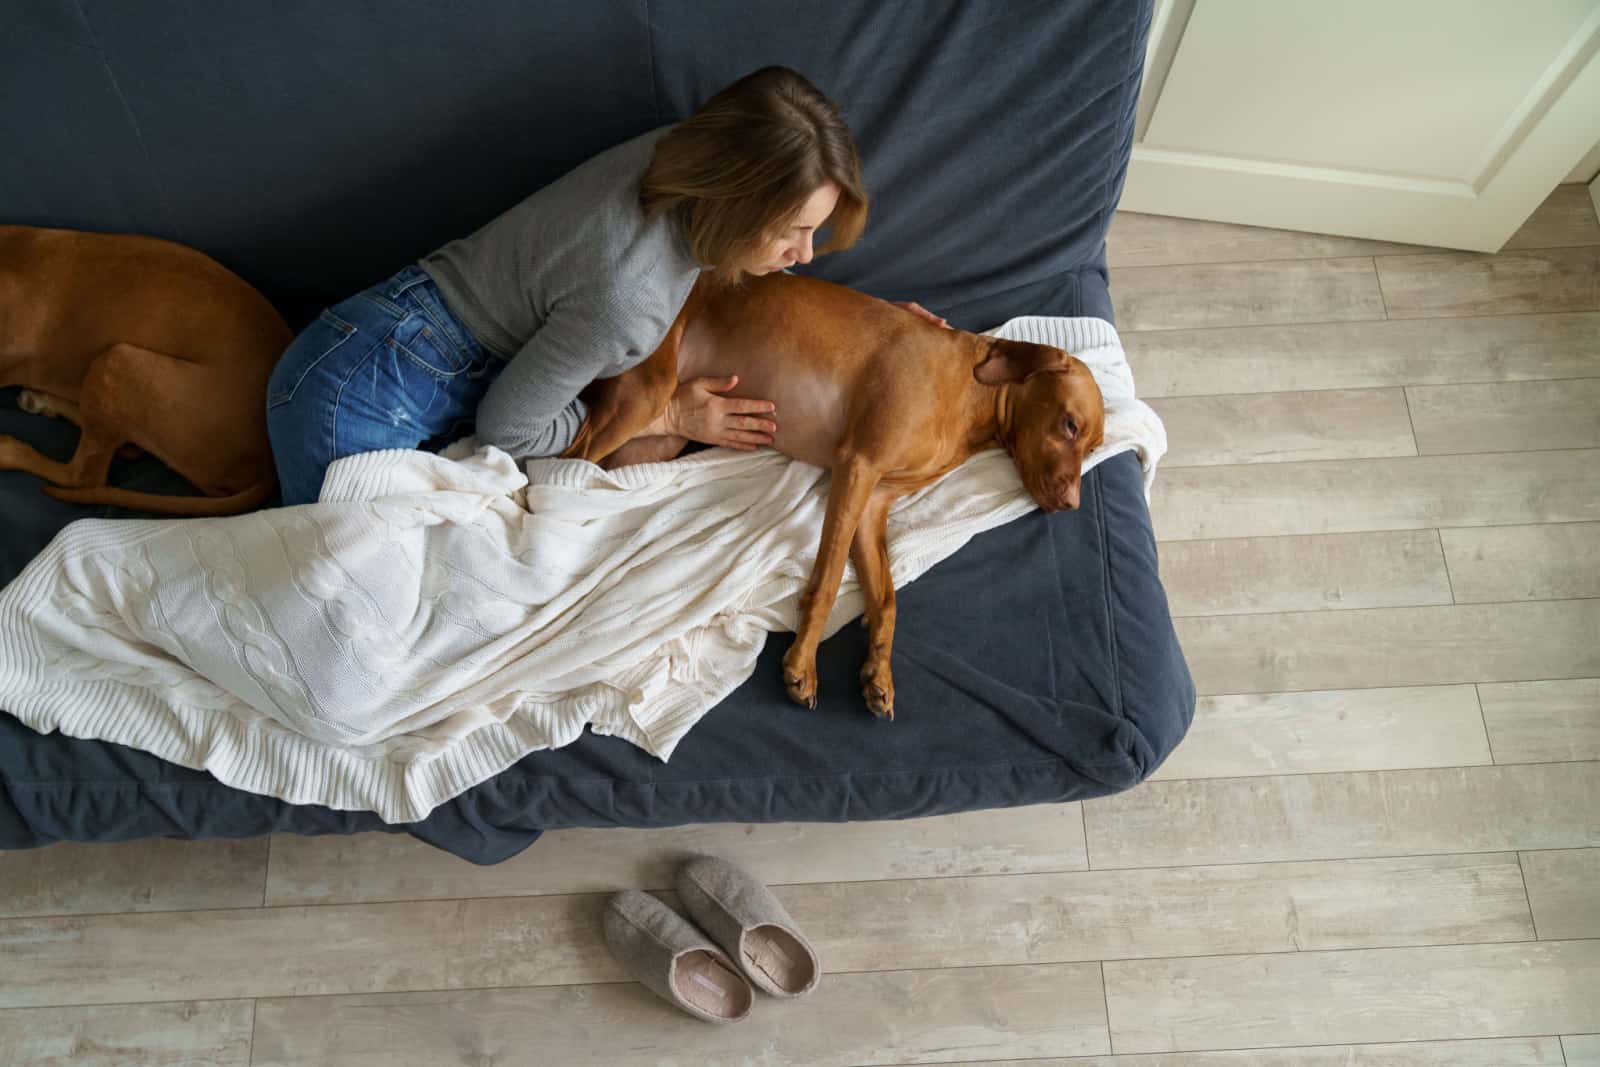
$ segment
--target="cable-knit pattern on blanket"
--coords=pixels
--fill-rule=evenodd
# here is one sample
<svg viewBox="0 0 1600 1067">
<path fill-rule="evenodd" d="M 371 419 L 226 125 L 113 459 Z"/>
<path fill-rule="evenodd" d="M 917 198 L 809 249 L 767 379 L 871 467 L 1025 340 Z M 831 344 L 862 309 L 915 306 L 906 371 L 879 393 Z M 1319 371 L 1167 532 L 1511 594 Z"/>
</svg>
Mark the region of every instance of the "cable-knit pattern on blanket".
<svg viewBox="0 0 1600 1067">
<path fill-rule="evenodd" d="M 43 669 L 31 678 L 35 690 L 107 680 L 135 688 L 162 692 L 166 700 L 211 711 L 224 710 L 235 701 L 227 692 L 172 659 L 144 654 L 137 659 L 106 654 L 120 648 L 139 656 L 135 633 L 158 635 L 167 633 L 154 592 L 156 573 L 145 545 L 136 545 L 120 553 L 95 553 L 84 561 L 90 568 L 97 564 L 116 575 L 102 604 L 82 582 L 78 572 L 68 571 L 59 583 L 57 607 L 63 619 L 77 627 L 73 641 L 63 641 L 48 633 L 40 633 Z"/>
<path fill-rule="evenodd" d="M 189 538 L 190 547 L 202 567 L 205 587 L 238 666 L 259 685 L 283 721 L 290 721 L 306 734 L 338 743 L 349 741 L 355 732 L 333 718 L 322 714 L 313 691 L 297 673 L 287 644 L 272 631 L 269 619 L 249 593 L 247 568 L 225 527 L 202 530 Z M 306 711 L 316 722 L 307 722 Z"/>
</svg>

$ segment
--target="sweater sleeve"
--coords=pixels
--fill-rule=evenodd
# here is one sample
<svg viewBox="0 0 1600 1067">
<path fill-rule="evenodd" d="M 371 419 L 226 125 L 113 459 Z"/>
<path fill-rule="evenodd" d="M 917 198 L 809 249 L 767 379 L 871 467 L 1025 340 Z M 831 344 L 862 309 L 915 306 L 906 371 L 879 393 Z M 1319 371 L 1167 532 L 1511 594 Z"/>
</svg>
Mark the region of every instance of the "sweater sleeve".
<svg viewBox="0 0 1600 1067">
<path fill-rule="evenodd" d="M 641 361 L 655 345 L 641 339 L 657 327 L 659 315 L 645 314 L 610 292 L 593 300 L 559 304 L 492 383 L 477 408 L 477 436 L 481 443 L 494 445 L 517 459 L 557 455 L 570 445 L 588 412 L 577 394 L 594 379 L 617 374 Z M 670 322 L 658 325 L 662 335 Z"/>
</svg>

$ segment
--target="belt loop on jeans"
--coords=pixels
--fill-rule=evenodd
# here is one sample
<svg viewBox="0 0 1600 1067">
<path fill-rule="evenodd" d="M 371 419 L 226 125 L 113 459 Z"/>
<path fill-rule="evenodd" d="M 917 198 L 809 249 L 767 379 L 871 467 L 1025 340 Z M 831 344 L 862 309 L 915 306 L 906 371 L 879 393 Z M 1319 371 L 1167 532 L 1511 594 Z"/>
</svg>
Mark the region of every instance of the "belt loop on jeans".
<svg viewBox="0 0 1600 1067">
<path fill-rule="evenodd" d="M 383 290 L 384 295 L 392 301 L 397 299 L 413 288 L 430 280 L 428 275 L 415 263 L 402 269 L 393 276 Z"/>
</svg>

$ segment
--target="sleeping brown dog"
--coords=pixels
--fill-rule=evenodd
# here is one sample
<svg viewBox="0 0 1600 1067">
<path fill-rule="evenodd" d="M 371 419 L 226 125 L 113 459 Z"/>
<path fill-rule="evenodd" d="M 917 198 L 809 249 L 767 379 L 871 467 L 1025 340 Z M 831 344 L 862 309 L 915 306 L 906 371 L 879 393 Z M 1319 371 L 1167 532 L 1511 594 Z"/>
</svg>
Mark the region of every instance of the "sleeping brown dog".
<svg viewBox="0 0 1600 1067">
<path fill-rule="evenodd" d="M 1086 365 L 1058 348 L 947 329 L 872 296 L 819 280 L 779 273 L 752 278 L 741 288 L 714 290 L 699 282 L 658 350 L 630 372 L 592 384 L 584 393 L 590 415 L 566 454 L 611 466 L 671 458 L 686 444 L 681 437 L 635 437 L 665 410 L 679 382 L 703 376 L 738 375 L 737 395 L 770 399 L 777 410 L 773 447 L 795 458 L 830 469 L 832 482 L 817 559 L 802 597 L 796 640 L 784 658 L 784 680 L 790 699 L 815 709 L 817 696 L 815 654 L 850 554 L 863 587 L 870 650 L 860 676 L 866 703 L 876 715 L 893 718 L 894 692 L 890 663 L 896 607 L 885 540 L 886 517 L 893 501 L 934 481 L 979 451 L 998 446 L 1008 450 L 1031 497 L 1047 512 L 1078 507 L 1082 460 L 1103 438 L 1104 410 L 1101 393 Z"/>
<path fill-rule="evenodd" d="M 270 303 L 243 280 L 196 250 L 155 238 L 0 225 L 0 387 L 21 385 L 23 409 L 68 418 L 82 429 L 76 452 L 67 463 L 56 462 L 18 439 L 0 434 L 0 469 L 21 469 L 44 478 L 49 495 L 77 503 L 114 505 L 176 515 L 221 515 L 244 511 L 263 503 L 275 489 L 276 477 L 265 424 L 265 393 L 271 369 L 294 335 Z M 194 497 L 140 493 L 106 485 L 112 457 L 129 446 L 153 454 L 207 495 Z"/>
</svg>

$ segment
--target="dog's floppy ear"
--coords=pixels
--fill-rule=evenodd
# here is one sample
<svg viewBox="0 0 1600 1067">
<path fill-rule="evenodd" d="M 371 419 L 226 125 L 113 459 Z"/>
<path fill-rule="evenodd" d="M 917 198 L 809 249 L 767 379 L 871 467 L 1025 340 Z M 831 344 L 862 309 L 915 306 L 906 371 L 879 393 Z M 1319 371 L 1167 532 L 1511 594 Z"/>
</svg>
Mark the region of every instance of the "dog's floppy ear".
<svg viewBox="0 0 1600 1067">
<path fill-rule="evenodd" d="M 973 373 L 976 380 L 985 385 L 997 386 L 1002 384 L 1022 382 L 1035 373 L 1067 370 L 1066 356 L 1061 350 L 1035 343 L 995 338 L 985 359 L 975 366 Z"/>
</svg>

